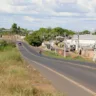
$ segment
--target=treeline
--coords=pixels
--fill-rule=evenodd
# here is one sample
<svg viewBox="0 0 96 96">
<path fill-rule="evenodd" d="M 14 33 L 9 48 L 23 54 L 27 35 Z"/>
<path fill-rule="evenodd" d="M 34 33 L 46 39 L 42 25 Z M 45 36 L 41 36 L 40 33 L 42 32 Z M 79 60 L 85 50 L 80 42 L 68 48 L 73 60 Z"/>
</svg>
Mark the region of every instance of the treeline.
<svg viewBox="0 0 96 96">
<path fill-rule="evenodd" d="M 35 31 L 26 29 L 24 28 L 22 28 L 15 23 L 13 24 L 12 25 L 10 29 L 2 28 L 0 28 L 0 36 L 5 35 L 11 34 L 12 35 L 18 34 L 19 35 L 26 36 L 25 40 L 31 45 L 34 46 L 40 46 L 44 40 L 48 41 L 54 39 L 56 39 L 56 36 L 65 36 L 66 33 L 66 37 L 70 38 L 72 35 L 77 34 L 77 32 L 71 30 L 60 28 L 62 27 L 50 28 L 51 27 L 47 28 L 40 28 L 40 29 Z M 79 35 L 89 34 L 92 33 L 88 30 L 83 30 L 85 31 L 79 32 Z M 94 31 L 93 35 L 96 35 L 96 31 Z M 32 32 L 31 33 L 31 34 L 28 33 Z"/>
<path fill-rule="evenodd" d="M 5 35 L 14 34 L 23 35 L 24 36 L 30 32 L 31 31 L 24 28 L 22 28 L 15 23 L 13 23 L 10 29 L 2 28 L 0 28 L 0 35 Z"/>
<path fill-rule="evenodd" d="M 84 30 L 84 31 L 78 33 L 81 35 L 88 34 L 92 33 L 88 30 Z"/>
<path fill-rule="evenodd" d="M 15 23 L 14 23 L 11 28 L 11 32 L 14 34 L 23 35 L 27 35 L 29 32 L 29 30 L 22 28 Z"/>
<path fill-rule="evenodd" d="M 65 29 L 58 27 L 54 28 L 53 29 L 51 28 L 40 28 L 39 30 L 35 31 L 31 34 L 26 36 L 25 40 L 31 45 L 34 46 L 40 46 L 44 40 L 48 41 L 56 38 L 56 36 L 64 36 L 66 34 L 67 37 L 75 34 L 75 32 L 71 30 L 69 30 Z"/>
<path fill-rule="evenodd" d="M 44 40 L 47 41 L 54 39 L 56 39 L 56 36 L 64 36 L 66 33 L 66 37 L 71 38 L 69 37 L 73 37 L 71 36 L 78 33 L 76 32 L 71 30 L 60 28 L 62 27 L 58 27 L 54 28 L 53 29 L 51 28 L 40 28 L 39 30 L 33 31 L 33 33 L 28 35 L 27 34 L 25 39 L 30 45 L 35 46 L 40 46 Z M 79 35 L 89 34 L 92 32 L 88 30 L 83 30 L 85 31 L 79 32 Z M 96 35 L 96 31 L 94 31 L 93 35 Z"/>
<path fill-rule="evenodd" d="M 96 29 L 92 34 L 92 32 L 88 30 L 83 30 L 85 31 L 79 32 L 79 35 L 89 34 L 96 35 Z"/>
</svg>

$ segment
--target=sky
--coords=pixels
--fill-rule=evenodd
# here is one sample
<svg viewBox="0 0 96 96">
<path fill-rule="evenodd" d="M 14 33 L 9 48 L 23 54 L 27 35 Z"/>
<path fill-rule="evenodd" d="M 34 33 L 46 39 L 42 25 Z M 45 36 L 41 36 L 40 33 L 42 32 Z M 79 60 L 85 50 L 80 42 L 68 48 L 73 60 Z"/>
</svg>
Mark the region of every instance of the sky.
<svg viewBox="0 0 96 96">
<path fill-rule="evenodd" d="M 36 30 L 42 27 L 53 27 L 51 28 L 57 27 L 61 27 L 67 29 L 78 31 L 84 30 L 89 29 L 87 30 L 92 30 L 92 31 L 96 29 L 96 0 L 4 0 L 0 1 L 0 27 L 10 28 L 13 23 L 17 23 L 18 25 L 18 26 L 29 29 Z"/>
</svg>

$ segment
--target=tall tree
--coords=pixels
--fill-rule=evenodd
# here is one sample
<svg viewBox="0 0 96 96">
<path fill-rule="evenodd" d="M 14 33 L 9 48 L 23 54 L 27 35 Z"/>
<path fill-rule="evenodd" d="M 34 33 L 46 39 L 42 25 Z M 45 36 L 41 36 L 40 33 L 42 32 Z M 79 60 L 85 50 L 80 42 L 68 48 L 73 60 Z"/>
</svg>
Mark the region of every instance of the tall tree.
<svg viewBox="0 0 96 96">
<path fill-rule="evenodd" d="M 82 31 L 84 32 L 80 32 L 80 34 L 90 34 L 90 31 L 86 30 Z"/>
<path fill-rule="evenodd" d="M 21 34 L 21 29 L 19 25 L 17 29 L 18 30 L 17 34 Z"/>
<path fill-rule="evenodd" d="M 96 35 L 96 29 L 93 34 L 94 35 Z"/>
<path fill-rule="evenodd" d="M 12 32 L 13 33 L 18 34 L 18 30 L 17 25 L 18 24 L 14 23 L 11 28 Z"/>
</svg>

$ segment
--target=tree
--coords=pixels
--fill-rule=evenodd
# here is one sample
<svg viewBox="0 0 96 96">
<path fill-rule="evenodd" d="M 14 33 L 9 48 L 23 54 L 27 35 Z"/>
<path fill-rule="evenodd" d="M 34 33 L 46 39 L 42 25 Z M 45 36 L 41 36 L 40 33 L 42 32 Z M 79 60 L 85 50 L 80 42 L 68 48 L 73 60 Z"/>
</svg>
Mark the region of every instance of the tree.
<svg viewBox="0 0 96 96">
<path fill-rule="evenodd" d="M 13 34 L 16 33 L 14 34 L 18 34 L 18 30 L 17 25 L 18 24 L 14 23 L 11 28 Z"/>
<path fill-rule="evenodd" d="M 86 30 L 82 32 L 85 34 L 90 34 L 90 31 Z"/>
<path fill-rule="evenodd" d="M 63 35 L 64 33 L 64 29 L 59 27 L 57 27 L 53 29 L 53 35 L 55 32 L 55 35 Z"/>
<path fill-rule="evenodd" d="M 96 35 L 96 29 L 93 34 L 94 35 Z"/>
<path fill-rule="evenodd" d="M 20 33 L 24 36 L 28 35 L 28 34 L 30 31 L 26 29 L 22 28 L 20 28 Z M 32 30 L 31 29 L 31 31 L 32 31 Z"/>
<path fill-rule="evenodd" d="M 90 34 L 90 31 L 86 30 L 82 31 L 84 32 L 80 32 L 80 34 Z"/>
<path fill-rule="evenodd" d="M 35 31 L 33 34 L 29 35 L 27 35 L 25 39 L 30 45 L 35 46 L 40 46 L 42 44 L 42 40 Z"/>
<path fill-rule="evenodd" d="M 73 31 L 65 29 L 58 27 L 57 27 L 52 29 L 50 28 L 40 28 L 39 30 L 35 31 L 33 31 L 33 33 L 29 35 L 27 35 L 25 39 L 29 42 L 28 43 L 34 46 L 40 46 L 44 40 L 46 41 L 47 40 L 48 41 L 54 39 L 56 39 L 56 36 L 61 36 L 59 35 L 64 36 L 65 31 L 67 36 L 69 35 L 73 35 L 75 33 Z"/>
<path fill-rule="evenodd" d="M 19 25 L 17 29 L 17 34 L 21 34 L 21 29 Z"/>
</svg>

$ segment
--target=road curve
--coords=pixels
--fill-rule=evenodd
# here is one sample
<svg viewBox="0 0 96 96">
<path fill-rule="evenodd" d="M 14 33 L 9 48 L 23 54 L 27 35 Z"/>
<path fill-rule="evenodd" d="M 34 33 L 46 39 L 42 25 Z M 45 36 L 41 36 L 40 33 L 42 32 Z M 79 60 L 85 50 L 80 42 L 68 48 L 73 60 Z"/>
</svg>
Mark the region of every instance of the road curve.
<svg viewBox="0 0 96 96">
<path fill-rule="evenodd" d="M 82 61 L 81 62 L 77 60 L 68 60 L 64 59 L 66 60 L 62 59 L 59 59 L 46 56 L 40 55 L 36 50 L 32 49 L 32 47 L 26 43 L 24 42 L 22 42 L 25 48 L 27 48 L 30 52 L 31 50 L 32 54 L 42 57 L 50 59 L 55 60 L 66 62 L 68 63 L 69 62 L 70 63 L 77 64 L 81 66 L 82 65 L 94 68 L 96 69 L 96 63 L 87 62 L 85 61 L 86 62 Z"/>
<path fill-rule="evenodd" d="M 20 46 L 18 47 L 21 53 L 29 62 L 33 64 L 33 66 L 37 68 L 44 76 L 50 80 L 57 89 L 63 92 L 69 96 L 95 96 L 96 90 L 96 65 L 94 64 L 92 64 L 84 62 L 85 63 L 78 61 L 73 61 L 63 60 L 59 60 L 52 58 L 53 59 L 39 55 L 38 53 L 31 48 L 30 47 L 30 46 L 25 43 L 23 43 L 23 46 Z"/>
</svg>

